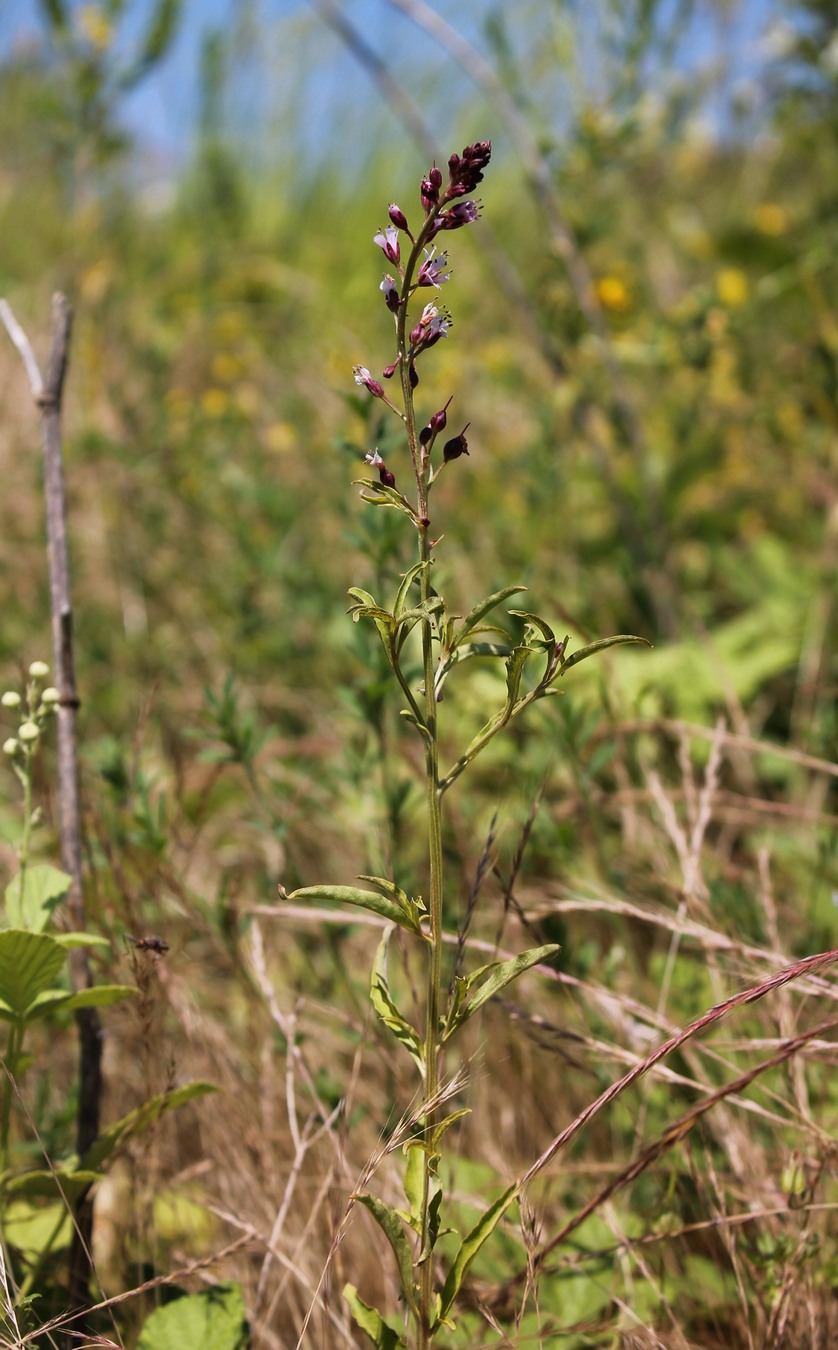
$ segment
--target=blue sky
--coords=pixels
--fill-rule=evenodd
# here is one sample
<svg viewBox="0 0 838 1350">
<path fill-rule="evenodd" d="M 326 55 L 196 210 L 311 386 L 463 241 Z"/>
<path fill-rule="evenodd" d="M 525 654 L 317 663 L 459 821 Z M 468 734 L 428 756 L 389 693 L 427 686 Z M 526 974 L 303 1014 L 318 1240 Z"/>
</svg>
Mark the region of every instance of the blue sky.
<svg viewBox="0 0 838 1350">
<path fill-rule="evenodd" d="M 185 152 L 194 129 L 198 100 L 200 51 L 203 34 L 222 25 L 227 31 L 250 14 L 257 41 L 241 40 L 242 59 L 235 84 L 234 115 L 239 136 L 246 140 L 249 118 L 266 130 L 266 117 L 287 128 L 289 111 L 296 112 L 306 135 L 316 141 L 338 131 L 343 139 L 360 134 L 376 98 L 370 80 L 306 0 L 185 0 L 183 21 L 173 51 L 124 106 L 123 117 L 129 128 L 167 157 Z M 433 129 L 442 135 L 472 91 L 453 64 L 424 34 L 382 0 L 337 0 L 340 6 L 416 98 L 425 97 L 425 111 Z M 671 71 L 655 71 L 653 81 L 697 70 L 714 59 L 729 57 L 731 72 L 727 83 L 751 79 L 759 68 L 759 39 L 770 21 L 788 10 L 779 0 L 697 0 L 695 15 Z M 546 0 L 519 0 L 513 5 L 482 0 L 431 0 L 431 5 L 485 50 L 482 32 L 485 20 L 495 7 L 505 14 L 513 40 L 526 44 L 527 29 L 557 10 Z M 25 44 L 38 41 L 45 31 L 38 0 L 0 0 L 0 51 L 6 59 Z M 152 0 L 129 0 L 120 30 L 120 48 L 128 51 L 152 8 Z M 590 0 L 576 6 L 577 30 L 583 32 L 591 14 L 605 12 L 606 5 Z M 725 113 L 710 102 L 710 112 L 724 119 Z M 71 0 L 70 9 L 80 10 L 85 0 Z"/>
</svg>

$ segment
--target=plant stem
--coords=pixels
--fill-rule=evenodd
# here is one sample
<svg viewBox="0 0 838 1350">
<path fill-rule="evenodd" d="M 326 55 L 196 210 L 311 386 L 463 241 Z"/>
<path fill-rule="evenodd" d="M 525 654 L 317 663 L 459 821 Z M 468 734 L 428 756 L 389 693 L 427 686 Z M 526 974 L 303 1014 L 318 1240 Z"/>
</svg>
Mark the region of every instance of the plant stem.
<svg viewBox="0 0 838 1350">
<path fill-rule="evenodd" d="M 443 869 L 441 800 L 439 790 L 437 705 L 435 695 L 433 637 L 430 617 L 422 621 L 422 640 L 425 710 L 425 766 L 429 863 L 429 917 L 430 923 L 424 1041 L 424 1132 L 425 1136 L 421 1251 L 426 1255 L 420 1271 L 417 1350 L 426 1350 L 430 1346 L 434 1289 L 434 1260 L 428 1249 L 429 1200 L 432 1164 L 432 1142 L 437 1112 L 429 1105 L 436 1097 L 439 1089 L 441 972 L 443 937 Z M 408 360 L 407 315 L 413 274 L 438 210 L 431 211 L 415 242 L 404 269 L 397 321 L 398 353 L 408 442 L 416 480 L 419 558 L 424 565 L 420 574 L 422 603 L 428 602 L 433 594 L 430 573 L 431 542 L 428 515 L 429 461 L 419 444 Z"/>
</svg>

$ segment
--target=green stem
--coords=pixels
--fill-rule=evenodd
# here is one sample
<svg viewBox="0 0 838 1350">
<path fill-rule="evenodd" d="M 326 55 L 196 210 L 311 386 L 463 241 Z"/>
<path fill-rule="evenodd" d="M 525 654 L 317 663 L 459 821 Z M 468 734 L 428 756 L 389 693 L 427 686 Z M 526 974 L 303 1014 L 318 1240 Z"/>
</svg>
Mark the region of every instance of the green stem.
<svg viewBox="0 0 838 1350">
<path fill-rule="evenodd" d="M 425 706 L 425 764 L 429 862 L 429 938 L 424 1043 L 424 1129 L 427 1148 L 423 1152 L 424 1163 L 421 1250 L 426 1253 L 428 1238 L 428 1207 L 432 1159 L 431 1143 L 436 1123 L 436 1111 L 429 1105 L 438 1094 L 440 1075 L 440 1035 L 441 967 L 443 939 L 443 875 L 441 803 L 439 790 L 437 705 L 435 696 L 433 634 L 429 617 L 422 622 L 422 640 Z M 421 574 L 421 601 L 428 602 L 432 594 L 430 571 L 431 542 L 428 515 L 429 463 L 419 444 L 408 360 L 407 320 L 412 278 L 439 209 L 430 212 L 405 264 L 396 323 L 401 381 L 408 443 L 416 480 L 419 558 L 424 565 Z M 420 1272 L 417 1350 L 428 1350 L 433 1338 L 434 1263 L 432 1254 L 427 1255 Z"/>
<path fill-rule="evenodd" d="M 6 1061 L 0 1113 L 0 1175 L 5 1174 L 8 1167 L 9 1155 L 9 1141 L 13 1084 L 13 1076 L 16 1072 L 23 1039 L 23 1025 L 16 1020 L 10 1023 L 8 1031 Z"/>
</svg>

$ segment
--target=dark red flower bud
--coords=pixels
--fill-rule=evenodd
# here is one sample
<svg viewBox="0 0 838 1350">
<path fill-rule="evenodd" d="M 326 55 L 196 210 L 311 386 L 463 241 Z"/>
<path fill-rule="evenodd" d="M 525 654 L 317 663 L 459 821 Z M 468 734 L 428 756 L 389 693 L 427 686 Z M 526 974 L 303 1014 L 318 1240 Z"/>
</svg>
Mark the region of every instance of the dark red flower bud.
<svg viewBox="0 0 838 1350">
<path fill-rule="evenodd" d="M 388 209 L 389 218 L 396 227 L 408 233 L 408 223 L 406 218 L 399 206 L 395 203 L 391 203 Z"/>
<path fill-rule="evenodd" d="M 412 389 L 414 389 L 418 386 L 419 378 L 414 362 L 412 360 L 409 364 L 409 382 Z"/>
<path fill-rule="evenodd" d="M 387 366 L 382 373 L 384 379 L 391 379 L 398 367 L 398 361 Z"/>
<path fill-rule="evenodd" d="M 431 169 L 429 175 L 429 180 L 433 189 L 438 193 L 439 189 L 442 185 L 443 177 L 442 172 L 435 164 Z"/>
<path fill-rule="evenodd" d="M 390 470 L 384 467 L 379 470 L 379 477 L 382 484 L 391 488 L 396 488 L 396 481 L 395 476 Z"/>
<path fill-rule="evenodd" d="M 433 415 L 430 421 L 430 429 L 435 435 L 444 430 L 447 424 L 447 410 L 453 397 L 453 395 L 447 402 L 444 407 Z"/>
<path fill-rule="evenodd" d="M 432 435 L 432 426 L 427 425 L 420 431 L 419 436 L 420 444 L 424 447 L 428 445 Z"/>
<path fill-rule="evenodd" d="M 461 157 L 453 153 L 448 162 L 449 172 L 449 184 L 444 197 L 448 200 L 471 193 L 483 179 L 483 170 L 489 163 L 491 156 L 491 141 L 481 141 L 465 147 Z"/>
<path fill-rule="evenodd" d="M 429 178 L 422 179 L 420 193 L 421 203 L 426 214 L 439 203 L 439 189 L 434 187 Z"/>
<path fill-rule="evenodd" d="M 468 444 L 465 433 L 471 424 L 466 424 L 463 430 L 458 436 L 447 441 L 443 448 L 443 458 L 446 463 L 459 457 L 464 454 L 469 455 Z"/>
</svg>

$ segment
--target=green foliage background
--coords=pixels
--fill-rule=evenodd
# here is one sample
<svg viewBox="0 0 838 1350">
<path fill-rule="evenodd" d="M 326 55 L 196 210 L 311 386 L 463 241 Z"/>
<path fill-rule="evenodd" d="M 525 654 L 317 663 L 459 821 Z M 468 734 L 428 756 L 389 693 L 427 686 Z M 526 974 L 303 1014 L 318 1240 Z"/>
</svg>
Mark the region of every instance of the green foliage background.
<svg viewBox="0 0 838 1350">
<path fill-rule="evenodd" d="M 673 54 L 703 9 L 601 5 L 594 17 L 544 3 L 468 10 L 497 86 L 476 84 L 443 49 L 425 71 L 392 52 L 395 75 L 439 134 L 439 162 L 464 141 L 490 135 L 495 146 L 480 228 L 454 236 L 453 331 L 422 388 L 429 415 L 453 393 L 451 424 L 470 422 L 470 456 L 449 469 L 438 495 L 445 590 L 467 611 L 481 595 L 518 581 L 576 642 L 636 631 L 656 644 L 581 667 L 571 689 L 490 754 L 458 796 L 447 846 L 461 914 L 488 836 L 493 863 L 475 932 L 492 942 L 510 908 L 503 886 L 537 793 L 544 791 L 518 874 L 518 912 L 543 940 L 562 942 L 561 972 L 682 1023 L 753 975 L 745 947 L 799 955 L 835 945 L 835 577 L 838 558 L 838 33 L 831 5 L 776 6 L 791 29 L 748 93 L 717 76 L 679 73 Z M 315 72 L 321 20 L 288 22 L 274 99 L 248 124 L 241 90 L 260 40 L 244 20 L 207 40 L 195 149 L 174 173 L 153 171 L 123 131 L 122 97 L 154 62 L 141 47 L 126 67 L 116 36 L 121 5 L 71 10 L 70 27 L 0 66 L 0 288 L 42 351 L 51 290 L 66 289 L 77 311 L 65 425 L 92 919 L 111 938 L 118 967 L 124 931 L 165 932 L 173 952 L 148 1025 L 114 1012 L 115 1043 L 146 1047 L 111 1092 L 113 1113 L 125 1113 L 172 1072 L 215 1078 L 239 1102 L 228 1118 L 172 1128 L 143 1160 L 134 1227 L 102 1259 L 115 1281 L 147 1262 L 162 1270 L 177 1244 L 207 1245 L 206 1225 L 160 1208 L 170 1180 L 209 1156 L 212 1176 L 184 1194 L 271 1229 L 257 1177 L 288 1176 L 274 1087 L 286 1050 L 248 956 L 254 910 L 293 888 L 382 870 L 415 889 L 425 863 L 409 760 L 374 640 L 345 617 L 347 586 L 383 591 L 410 560 L 398 524 L 364 509 L 351 483 L 376 445 L 399 475 L 392 426 L 350 381 L 356 361 L 378 373 L 391 358 L 373 234 L 393 199 L 412 217 L 427 157 L 382 98 L 315 147 L 293 116 L 300 72 Z M 677 1324 L 693 1344 L 740 1344 L 743 1286 L 769 1320 L 785 1272 L 829 1290 L 836 1252 L 827 1221 L 817 1257 L 768 1220 L 736 1264 L 720 1243 L 684 1241 L 629 1277 L 601 1249 L 655 1221 L 683 1225 L 721 1200 L 741 1206 L 746 1182 L 710 1132 L 699 1146 L 627 1188 L 606 1224 L 595 1217 L 576 1235 L 572 1261 L 542 1286 L 538 1323 L 571 1347 L 627 1334 L 626 1300 L 641 1322 Z M 638 1014 L 575 1001 L 566 988 L 536 992 L 525 1035 L 512 1004 L 496 1015 L 473 1087 L 457 1185 L 463 1200 L 490 1193 L 496 1161 L 485 1134 L 503 1133 L 509 1168 L 530 1162 L 556 1129 L 556 1098 L 578 1110 L 619 1072 Z M 349 1156 L 360 1167 L 389 1104 L 398 1110 L 398 1075 L 365 1023 L 369 938 L 348 917 L 321 928 L 264 918 L 271 973 L 284 1007 L 303 997 L 302 1038 L 320 1099 L 336 1103 L 360 1054 L 370 1077 L 352 1099 Z M 0 349 L 0 666 L 9 671 L 44 653 L 49 624 L 35 421 L 16 354 Z M 538 1201 L 545 1216 L 584 1203 L 611 1156 L 630 1156 L 638 1111 L 650 1133 L 664 1129 L 686 1088 L 654 1085 L 643 1102 L 597 1126 Z M 755 1114 L 739 1117 L 767 1208 L 792 1150 L 813 1151 L 790 1127 L 817 1117 L 825 1157 L 837 1107 L 826 1064 L 813 1063 L 781 1126 Z M 718 718 L 730 732 L 701 846 L 700 881 L 686 897 L 672 817 L 689 833 Z M 670 933 L 616 908 L 617 899 L 658 915 L 688 915 L 729 942 L 719 971 L 687 940 L 665 976 Z M 443 705 L 454 746 L 469 738 L 499 699 L 497 677 L 477 670 Z M 256 1324 L 288 1337 L 311 1296 L 303 1286 L 256 1299 L 259 1266 L 239 1268 Z M 480 1277 L 496 1285 L 527 1260 L 514 1224 Z M 69 1128 L 58 1088 L 38 1107 L 56 1147 Z M 360 1236 L 339 1258 L 363 1292 Z M 736 1024 L 741 1038 L 779 1034 L 768 1016 Z M 490 1333 L 476 1312 L 454 1344 L 477 1345 Z M 328 1252 L 327 1214 L 311 1238 L 313 1272 Z M 15 837 L 15 789 L 9 777 L 0 832 Z M 589 1039 L 569 1065 L 560 1048 L 569 1028 Z M 701 120 L 723 98 L 728 110 L 712 136 Z M 288 1219 L 289 1244 L 304 1229 L 308 1199 Z M 513 1123 L 500 1103 L 507 1096 L 528 1106 Z M 310 1194 L 332 1162 L 311 1159 Z"/>
</svg>

